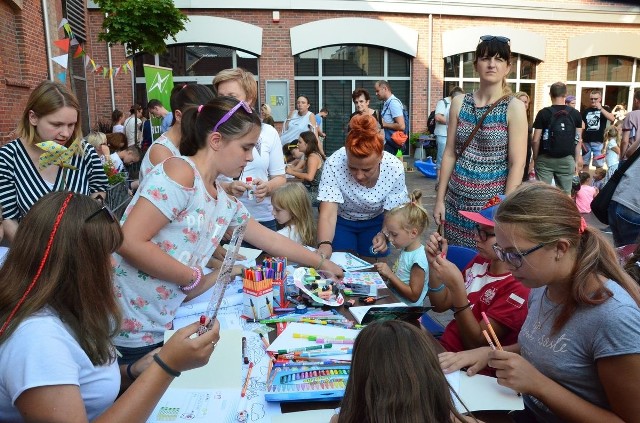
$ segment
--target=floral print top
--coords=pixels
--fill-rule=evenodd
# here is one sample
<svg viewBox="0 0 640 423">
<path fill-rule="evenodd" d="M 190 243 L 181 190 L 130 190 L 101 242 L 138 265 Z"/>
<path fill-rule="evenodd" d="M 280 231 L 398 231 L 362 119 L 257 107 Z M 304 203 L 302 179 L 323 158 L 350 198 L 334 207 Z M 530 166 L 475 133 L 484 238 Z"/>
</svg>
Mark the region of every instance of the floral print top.
<svg viewBox="0 0 640 423">
<path fill-rule="evenodd" d="M 152 242 L 173 258 L 189 266 L 204 266 L 213 253 L 229 226 L 237 226 L 249 220 L 249 214 L 242 204 L 226 194 L 223 189 L 219 188 L 217 200 L 209 195 L 203 182 L 192 161 L 185 157 L 174 157 L 166 160 L 184 160 L 192 166 L 195 174 L 194 187 L 181 186 L 166 175 L 163 162 L 154 168 L 146 177 L 123 215 L 121 223 L 125 222 L 130 211 L 141 197 L 150 201 L 170 222 L 152 238 Z M 115 275 L 115 292 L 123 312 L 123 320 L 120 332 L 114 341 L 117 346 L 134 348 L 152 345 L 163 341 L 165 329 L 172 329 L 172 321 L 176 311 L 186 296 L 177 284 L 155 278 L 134 267 L 118 254 L 114 254 L 116 260 Z"/>
</svg>

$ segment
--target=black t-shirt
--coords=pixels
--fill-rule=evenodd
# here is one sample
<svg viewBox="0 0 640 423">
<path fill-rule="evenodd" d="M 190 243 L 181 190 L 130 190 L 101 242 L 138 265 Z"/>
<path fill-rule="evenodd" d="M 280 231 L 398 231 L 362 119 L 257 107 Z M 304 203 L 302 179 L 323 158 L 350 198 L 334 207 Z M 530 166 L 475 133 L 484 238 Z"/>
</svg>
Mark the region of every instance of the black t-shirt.
<svg viewBox="0 0 640 423">
<path fill-rule="evenodd" d="M 578 110 L 570 106 L 558 105 L 552 105 L 551 108 L 552 110 L 546 107 L 540 110 L 537 114 L 534 121 L 533 126 L 534 129 L 541 129 L 543 132 L 541 135 L 541 142 L 544 137 L 544 130 L 548 128 L 551 123 L 551 119 L 554 114 L 559 111 L 563 110 L 567 110 L 571 119 L 575 122 L 575 128 L 582 128 L 582 118 Z M 539 151 L 541 154 L 544 153 L 541 146 Z"/>
<path fill-rule="evenodd" d="M 602 115 L 601 110 L 594 108 L 587 108 L 582 113 L 582 120 L 585 124 L 585 129 L 583 132 L 583 142 L 589 142 L 602 143 L 604 138 L 604 134 L 607 124 L 607 119 Z"/>
</svg>

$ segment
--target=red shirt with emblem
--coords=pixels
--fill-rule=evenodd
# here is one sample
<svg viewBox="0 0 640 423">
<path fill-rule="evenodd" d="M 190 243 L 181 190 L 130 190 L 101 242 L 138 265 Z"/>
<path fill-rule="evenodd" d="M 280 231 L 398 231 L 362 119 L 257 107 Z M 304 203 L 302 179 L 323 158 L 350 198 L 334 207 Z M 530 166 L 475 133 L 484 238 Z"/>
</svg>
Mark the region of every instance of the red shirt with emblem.
<svg viewBox="0 0 640 423">
<path fill-rule="evenodd" d="M 495 320 L 508 330 L 500 339 L 502 346 L 516 344 L 520 329 L 524 322 L 527 314 L 527 301 L 530 290 L 515 279 L 511 273 L 496 275 L 488 273 L 489 261 L 478 254 L 469 264 L 464 271 L 465 284 L 471 306 L 472 312 L 477 321 L 482 321 L 481 312 L 485 312 L 489 318 Z M 439 341 L 447 351 L 454 352 L 464 351 L 464 347 L 460 335 L 456 320 L 454 319 L 447 326 Z"/>
</svg>

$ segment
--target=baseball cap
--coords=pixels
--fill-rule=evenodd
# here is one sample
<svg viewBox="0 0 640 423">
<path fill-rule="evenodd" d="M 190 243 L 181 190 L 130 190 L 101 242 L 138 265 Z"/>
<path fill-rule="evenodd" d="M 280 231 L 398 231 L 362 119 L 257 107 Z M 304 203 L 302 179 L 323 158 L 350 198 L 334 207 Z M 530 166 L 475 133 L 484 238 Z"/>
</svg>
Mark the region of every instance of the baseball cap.
<svg viewBox="0 0 640 423">
<path fill-rule="evenodd" d="M 504 199 L 506 195 L 497 195 L 493 197 L 485 204 L 480 212 L 460 211 L 459 212 L 461 215 L 477 223 L 493 227 L 495 226 L 494 217 L 499 205 Z"/>
</svg>

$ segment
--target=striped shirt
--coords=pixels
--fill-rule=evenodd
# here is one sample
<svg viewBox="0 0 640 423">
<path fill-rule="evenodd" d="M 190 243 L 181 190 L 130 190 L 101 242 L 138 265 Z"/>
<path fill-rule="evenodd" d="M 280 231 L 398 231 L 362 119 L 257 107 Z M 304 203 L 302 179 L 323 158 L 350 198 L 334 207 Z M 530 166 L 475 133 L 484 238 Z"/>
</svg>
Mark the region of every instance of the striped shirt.
<svg viewBox="0 0 640 423">
<path fill-rule="evenodd" d="M 53 191 L 63 189 L 87 195 L 97 192 L 105 192 L 108 187 L 108 181 L 98 156 L 94 148 L 87 143 L 82 142 L 85 153 L 83 156 L 74 155 L 70 163 L 78 169 L 74 170 L 68 169 L 66 173 L 66 185 L 63 176 L 62 168 L 59 169 L 55 182 L 51 184 L 43 179 L 20 139 L 16 139 L 0 148 L 0 202 L 3 218 L 21 220 L 35 203 L 43 196 Z"/>
</svg>

